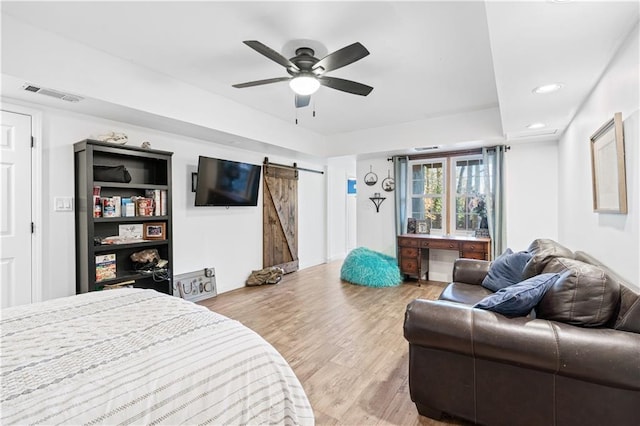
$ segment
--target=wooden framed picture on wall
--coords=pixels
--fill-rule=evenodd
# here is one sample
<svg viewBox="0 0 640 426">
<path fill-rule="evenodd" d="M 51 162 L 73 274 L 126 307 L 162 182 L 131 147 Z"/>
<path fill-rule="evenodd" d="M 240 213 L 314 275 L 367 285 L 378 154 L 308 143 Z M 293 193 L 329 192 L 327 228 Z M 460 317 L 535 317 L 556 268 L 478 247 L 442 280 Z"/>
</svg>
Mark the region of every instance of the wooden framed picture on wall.
<svg viewBox="0 0 640 426">
<path fill-rule="evenodd" d="M 613 118 L 598 129 L 590 138 L 592 173 L 593 206 L 594 212 L 605 213 L 616 213 L 627 214 L 625 155 L 622 118 L 621 113 L 615 113 Z"/>
</svg>

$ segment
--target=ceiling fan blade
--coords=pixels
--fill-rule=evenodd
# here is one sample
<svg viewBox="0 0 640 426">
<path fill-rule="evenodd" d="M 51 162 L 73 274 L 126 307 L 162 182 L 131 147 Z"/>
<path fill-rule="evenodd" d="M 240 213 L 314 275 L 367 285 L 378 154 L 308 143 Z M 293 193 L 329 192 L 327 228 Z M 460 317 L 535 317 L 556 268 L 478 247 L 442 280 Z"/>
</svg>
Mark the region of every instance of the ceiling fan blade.
<svg viewBox="0 0 640 426">
<path fill-rule="evenodd" d="M 296 94 L 295 97 L 295 104 L 296 108 L 305 107 L 309 105 L 311 96 L 309 95 L 300 95 Z"/>
<path fill-rule="evenodd" d="M 363 96 L 367 96 L 373 89 L 373 87 L 356 82 L 348 80 L 333 77 L 323 76 L 319 76 L 318 81 L 323 85 L 330 88 L 342 91 L 349 93 Z"/>
<path fill-rule="evenodd" d="M 290 68 L 294 70 L 300 70 L 297 66 L 288 59 L 283 56 L 279 53 L 260 42 L 255 40 L 250 40 L 248 41 L 244 41 L 243 43 L 275 62 L 285 67 L 286 68 Z"/>
<path fill-rule="evenodd" d="M 232 85 L 232 87 L 239 88 L 243 88 L 274 83 L 285 81 L 287 81 L 291 79 L 291 77 L 277 77 L 279 78 L 274 78 L 255 81 L 237 84 Z"/>
<path fill-rule="evenodd" d="M 370 54 L 369 52 L 364 46 L 358 42 L 357 42 L 336 51 L 324 57 L 313 66 L 313 70 L 317 70 L 321 68 L 326 72 L 334 70 L 343 67 L 359 60 Z"/>
</svg>

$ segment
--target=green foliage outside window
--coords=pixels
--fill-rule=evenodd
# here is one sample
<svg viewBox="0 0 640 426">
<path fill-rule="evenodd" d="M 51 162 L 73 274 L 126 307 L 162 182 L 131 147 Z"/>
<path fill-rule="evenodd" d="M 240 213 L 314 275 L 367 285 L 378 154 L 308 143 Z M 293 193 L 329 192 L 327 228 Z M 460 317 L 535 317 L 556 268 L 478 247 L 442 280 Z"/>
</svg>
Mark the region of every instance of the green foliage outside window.
<svg viewBox="0 0 640 426">
<path fill-rule="evenodd" d="M 412 166 L 412 183 L 413 195 L 411 213 L 413 218 L 431 220 L 431 229 L 442 229 L 443 223 L 444 170 L 444 164 L 441 162 L 434 163 L 416 164 Z"/>
</svg>

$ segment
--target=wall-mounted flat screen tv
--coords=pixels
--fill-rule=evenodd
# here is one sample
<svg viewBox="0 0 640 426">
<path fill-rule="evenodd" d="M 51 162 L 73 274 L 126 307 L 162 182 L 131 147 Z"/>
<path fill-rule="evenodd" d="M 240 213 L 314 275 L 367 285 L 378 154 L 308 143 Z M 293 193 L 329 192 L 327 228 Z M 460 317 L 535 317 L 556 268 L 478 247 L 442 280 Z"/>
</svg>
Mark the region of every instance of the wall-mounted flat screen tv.
<svg viewBox="0 0 640 426">
<path fill-rule="evenodd" d="M 195 202 L 195 206 L 256 206 L 257 204 L 260 180 L 261 166 L 239 162 L 199 156 Z"/>
</svg>

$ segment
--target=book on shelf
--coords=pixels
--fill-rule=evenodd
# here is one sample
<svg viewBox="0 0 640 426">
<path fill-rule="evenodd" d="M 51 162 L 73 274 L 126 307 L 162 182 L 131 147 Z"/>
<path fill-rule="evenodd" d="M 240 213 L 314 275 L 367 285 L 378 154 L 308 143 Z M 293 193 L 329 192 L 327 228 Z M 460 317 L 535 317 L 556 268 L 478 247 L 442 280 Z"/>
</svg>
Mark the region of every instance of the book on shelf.
<svg viewBox="0 0 640 426">
<path fill-rule="evenodd" d="M 102 212 L 103 217 L 107 218 L 110 217 L 118 217 L 119 212 L 116 208 L 116 202 L 114 198 L 115 197 L 103 197 L 102 199 L 102 203 L 103 207 Z"/>
<path fill-rule="evenodd" d="M 122 216 L 122 212 L 121 197 L 119 196 L 112 196 L 111 198 L 113 202 L 115 209 L 115 217 L 120 217 Z"/>
<path fill-rule="evenodd" d="M 121 199 L 121 204 L 122 216 L 127 217 L 132 217 L 136 215 L 136 214 L 135 204 L 131 197 L 126 197 Z"/>
<path fill-rule="evenodd" d="M 161 190 L 160 195 L 160 215 L 163 216 L 167 215 L 167 191 L 165 190 Z"/>
<path fill-rule="evenodd" d="M 116 256 L 115 252 L 110 254 L 96 255 L 96 282 L 112 279 L 116 278 Z"/>
</svg>

